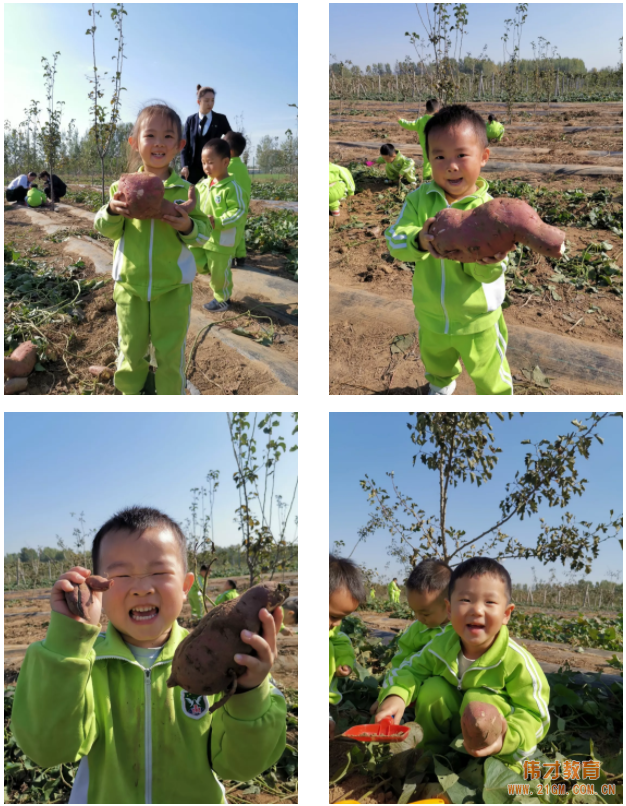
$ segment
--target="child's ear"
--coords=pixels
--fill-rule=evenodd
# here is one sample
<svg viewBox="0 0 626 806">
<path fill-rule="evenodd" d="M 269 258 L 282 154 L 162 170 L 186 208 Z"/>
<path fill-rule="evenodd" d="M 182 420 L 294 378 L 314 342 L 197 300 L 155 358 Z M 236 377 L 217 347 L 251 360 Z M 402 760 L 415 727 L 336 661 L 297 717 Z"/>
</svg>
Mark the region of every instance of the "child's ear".
<svg viewBox="0 0 626 806">
<path fill-rule="evenodd" d="M 185 147 L 186 143 L 186 139 L 181 139 L 179 143 L 179 151 L 180 151 Z"/>
<path fill-rule="evenodd" d="M 134 150 L 138 150 L 137 146 L 137 142 L 135 138 L 131 136 L 128 137 L 128 142 L 130 145 Z"/>
</svg>

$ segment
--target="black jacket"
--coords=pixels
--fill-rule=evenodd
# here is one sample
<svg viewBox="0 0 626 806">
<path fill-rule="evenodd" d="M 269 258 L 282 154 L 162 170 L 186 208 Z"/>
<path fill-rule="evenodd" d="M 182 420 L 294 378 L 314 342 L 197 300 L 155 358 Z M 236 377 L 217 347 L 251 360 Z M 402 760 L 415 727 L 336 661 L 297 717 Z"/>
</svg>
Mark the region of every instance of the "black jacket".
<svg viewBox="0 0 626 806">
<path fill-rule="evenodd" d="M 65 184 L 58 176 L 53 174 L 52 177 L 52 183 L 54 191 L 55 199 L 59 199 L 66 195 L 67 189 Z M 50 179 L 44 179 L 44 186 L 43 190 L 47 197 L 50 198 Z"/>
<path fill-rule="evenodd" d="M 184 136 L 186 144 L 181 153 L 182 168 L 186 166 L 190 169 L 188 181 L 195 183 L 204 177 L 201 161 L 201 153 L 204 146 L 210 139 L 219 138 L 232 130 L 226 116 L 213 111 L 211 123 L 207 134 L 203 136 L 200 133 L 199 114 L 197 113 L 187 118 Z"/>
</svg>

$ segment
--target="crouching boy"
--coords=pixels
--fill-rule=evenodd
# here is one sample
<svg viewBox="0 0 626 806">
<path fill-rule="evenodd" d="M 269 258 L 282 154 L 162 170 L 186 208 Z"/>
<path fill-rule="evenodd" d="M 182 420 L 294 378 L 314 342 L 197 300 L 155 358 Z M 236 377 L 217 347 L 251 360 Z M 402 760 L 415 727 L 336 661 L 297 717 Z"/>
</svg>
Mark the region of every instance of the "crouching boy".
<svg viewBox="0 0 626 806">
<path fill-rule="evenodd" d="M 195 576 L 187 571 L 186 539 L 178 524 L 156 509 L 135 507 L 122 511 L 106 522 L 94 537 L 92 555 L 94 574 L 105 578 L 110 587 L 105 592 L 93 591 L 88 602 L 83 602 L 84 618 L 71 612 L 64 596 L 91 575 L 87 568 L 75 567 L 58 578 L 51 591 L 51 618 L 45 639 L 28 647 L 15 692 L 12 725 L 16 741 L 25 754 L 43 768 L 80 761 L 69 803 L 226 803 L 224 788 L 217 777 L 249 782 L 278 761 L 285 747 L 286 709 L 284 698 L 270 682 L 270 671 L 276 657 L 276 634 L 282 623 L 282 609 L 259 611 L 263 636 L 242 631 L 241 639 L 255 649 L 255 655 L 235 655 L 236 661 L 248 669 L 238 680 L 235 694 L 211 715 L 208 708 L 223 695 L 201 696 L 167 685 L 175 649 L 188 632 L 176 622 Z M 104 609 L 109 620 L 106 632 L 101 634 L 100 615 Z"/>
<path fill-rule="evenodd" d="M 520 761 L 532 754 L 549 729 L 549 686 L 540 665 L 529 652 L 510 638 L 507 625 L 514 607 L 511 601 L 511 581 L 507 570 L 494 559 L 476 557 L 461 563 L 452 573 L 449 586 L 448 613 L 453 629 L 435 638 L 419 653 L 408 659 L 386 678 L 376 722 L 390 715 L 398 725 L 407 704 L 417 697 L 415 720 L 424 730 L 423 747 L 444 753 L 451 740 L 462 731 L 465 750 L 474 757 L 496 756 L 521 773 Z"/>
</svg>

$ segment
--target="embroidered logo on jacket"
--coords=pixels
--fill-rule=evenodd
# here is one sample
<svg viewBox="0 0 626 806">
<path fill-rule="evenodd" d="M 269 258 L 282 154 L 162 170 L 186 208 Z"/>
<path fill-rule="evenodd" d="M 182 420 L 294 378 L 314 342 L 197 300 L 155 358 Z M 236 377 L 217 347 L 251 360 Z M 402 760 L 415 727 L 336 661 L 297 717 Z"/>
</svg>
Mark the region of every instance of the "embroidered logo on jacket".
<svg viewBox="0 0 626 806">
<path fill-rule="evenodd" d="M 208 713 L 209 705 L 208 698 L 203 695 L 193 695 L 188 693 L 181 689 L 181 700 L 183 713 L 190 718 L 195 719 L 199 719 Z"/>
<path fill-rule="evenodd" d="M 216 195 L 215 198 L 216 203 L 221 203 L 221 195 Z"/>
</svg>

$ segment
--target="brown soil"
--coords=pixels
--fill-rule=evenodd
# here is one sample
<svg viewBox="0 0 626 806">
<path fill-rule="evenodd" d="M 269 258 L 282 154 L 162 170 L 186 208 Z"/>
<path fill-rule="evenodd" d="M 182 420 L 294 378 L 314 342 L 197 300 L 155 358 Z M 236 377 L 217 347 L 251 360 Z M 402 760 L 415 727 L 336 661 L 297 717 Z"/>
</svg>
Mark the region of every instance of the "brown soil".
<svg viewBox="0 0 626 806">
<path fill-rule="evenodd" d="M 119 394 L 111 381 L 102 383 L 89 374 L 89 365 L 104 365 L 114 369 L 117 345 L 117 324 L 114 310 L 102 312 L 99 307 L 112 298 L 113 286 L 109 281 L 104 287 L 83 297 L 85 318 L 81 323 L 71 320 L 65 323 L 45 326 L 40 329 L 50 342 L 54 360 L 42 360 L 45 371 L 30 375 L 28 389 L 21 394 L 93 394 L 106 395 Z M 273 374 L 256 362 L 252 362 L 211 336 L 207 334 L 199 340 L 188 374 L 189 381 L 204 395 L 270 394 L 279 386 Z M 64 253 L 63 244 L 45 240 L 45 232 L 31 223 L 22 207 L 5 203 L 5 244 L 11 244 L 20 255 L 60 269 L 71 264 L 76 259 Z M 271 349 L 297 361 L 298 328 L 275 320 L 256 320 L 248 317 L 244 306 L 233 303 L 227 312 L 206 319 L 206 323 L 231 319 L 243 314 L 238 320 L 223 326 L 231 329 L 242 327 L 255 337 L 262 335 L 262 329 L 274 328 L 275 339 Z M 249 253 L 248 264 L 283 277 L 291 277 L 285 270 L 285 261 L 281 256 Z M 66 212 L 43 212 L 77 235 L 94 236 L 94 231 L 85 220 Z M 194 284 L 193 308 L 198 310 L 213 297 L 209 287 L 197 279 Z M 86 258 L 85 267 L 77 276 L 82 279 L 96 276 L 93 264 Z M 35 245 L 46 250 L 45 256 L 28 255 Z M 188 339 L 186 357 L 188 361 L 194 339 Z M 112 243 L 96 234 L 99 240 L 112 251 Z"/>
<path fill-rule="evenodd" d="M 330 219 L 330 283 L 360 289 L 390 299 L 412 299 L 412 268 L 390 257 L 382 234 L 398 214 L 402 200 L 395 187 L 385 184 L 382 169 L 380 180 L 370 182 L 352 198 L 342 203 L 340 216 Z M 390 353 L 391 342 L 398 334 L 385 324 L 330 321 L 330 394 L 415 394 L 425 381 L 417 339 L 402 353 Z M 575 290 L 570 284 L 559 284 L 557 290 L 562 299 L 556 302 L 546 287 L 540 295 L 515 292 L 511 294 L 512 305 L 505 310 L 506 323 L 524 325 L 586 342 L 621 345 L 623 332 L 622 299 L 605 289 L 598 294 Z M 552 154 L 529 158 L 527 162 L 614 164 L 615 160 L 575 157 L 576 149 L 622 151 L 621 132 L 585 132 L 569 135 L 554 135 L 554 128 L 562 126 L 564 114 L 568 117 L 567 125 L 590 125 L 590 120 L 576 117 L 589 109 L 573 110 L 533 119 L 533 132 L 505 131 L 505 146 L 530 146 L 551 147 Z M 412 117 L 402 104 L 381 106 L 380 102 L 350 103 L 350 108 L 376 112 L 377 117 L 389 121 L 389 126 L 372 126 L 372 118 L 365 116 L 340 123 L 330 123 L 330 140 L 417 143 L 417 136 L 397 126 L 398 117 Z M 489 183 L 497 179 L 514 179 L 551 190 L 582 189 L 588 192 L 608 187 L 614 200 L 610 205 L 615 212 L 621 210 L 622 177 L 561 177 L 511 170 L 483 175 Z M 563 227 L 572 254 L 580 254 L 591 241 L 607 241 L 613 246 L 612 257 L 621 267 L 623 260 L 623 241 L 610 231 Z M 516 394 L 555 394 L 598 393 L 563 382 L 553 381 L 550 389 L 544 390 L 529 383 L 515 370 Z M 345 165 L 354 160 L 374 159 L 376 151 L 331 145 L 330 159 Z M 547 284 L 553 272 L 545 257 L 533 254 L 533 265 L 528 281 L 538 288 Z M 592 125 L 620 125 L 623 119 L 600 104 Z M 457 393 L 473 394 L 473 384 L 464 372 L 459 382 Z M 486 115 L 490 110 L 480 104 L 475 107 Z M 331 117 L 339 107 L 331 102 Z M 514 114 L 514 124 L 524 119 Z M 418 176 L 422 162 L 417 157 Z"/>
</svg>

